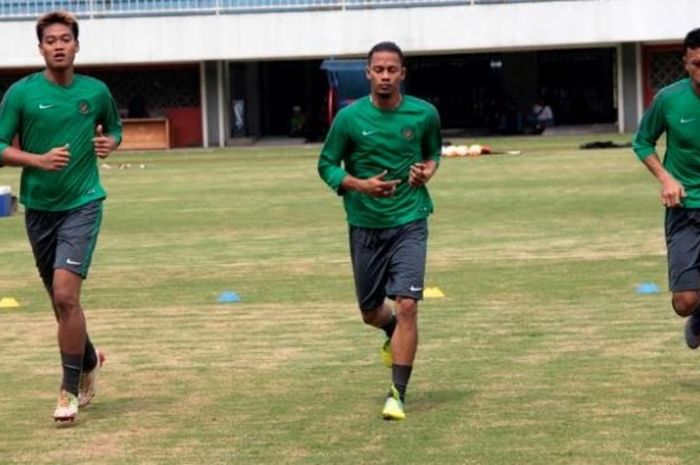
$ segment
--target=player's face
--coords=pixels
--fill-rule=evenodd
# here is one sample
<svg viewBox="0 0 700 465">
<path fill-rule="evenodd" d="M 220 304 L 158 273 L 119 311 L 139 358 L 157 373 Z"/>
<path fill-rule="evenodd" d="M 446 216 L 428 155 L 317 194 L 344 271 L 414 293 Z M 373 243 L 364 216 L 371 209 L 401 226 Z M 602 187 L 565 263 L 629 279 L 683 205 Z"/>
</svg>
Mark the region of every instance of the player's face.
<svg viewBox="0 0 700 465">
<path fill-rule="evenodd" d="M 75 56 L 79 49 L 79 43 L 75 38 L 70 27 L 63 24 L 57 23 L 50 25 L 44 29 L 42 40 L 39 44 L 39 50 L 45 61 L 47 68 L 54 70 L 63 70 L 72 68 Z"/>
<path fill-rule="evenodd" d="M 370 81 L 372 94 L 384 99 L 388 99 L 400 93 L 400 84 L 404 80 L 406 70 L 402 65 L 399 57 L 397 53 L 386 51 L 381 51 L 373 54 L 370 62 L 366 70 L 366 77 Z"/>
<path fill-rule="evenodd" d="M 684 56 L 684 64 L 687 71 L 691 80 L 696 88 L 700 88 L 700 47 L 695 49 L 687 49 Z"/>
</svg>

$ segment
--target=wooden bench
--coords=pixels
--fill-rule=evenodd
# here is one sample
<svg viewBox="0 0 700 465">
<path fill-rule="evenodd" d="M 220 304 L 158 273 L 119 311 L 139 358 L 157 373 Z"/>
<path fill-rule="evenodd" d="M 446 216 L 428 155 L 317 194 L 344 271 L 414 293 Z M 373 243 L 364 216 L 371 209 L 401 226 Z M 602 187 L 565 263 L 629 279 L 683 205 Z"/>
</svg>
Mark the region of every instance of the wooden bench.
<svg viewBox="0 0 700 465">
<path fill-rule="evenodd" d="M 128 118 L 122 120 L 123 130 L 122 142 L 119 148 L 122 150 L 166 150 L 170 148 L 170 135 L 169 120 L 166 118 Z"/>
</svg>

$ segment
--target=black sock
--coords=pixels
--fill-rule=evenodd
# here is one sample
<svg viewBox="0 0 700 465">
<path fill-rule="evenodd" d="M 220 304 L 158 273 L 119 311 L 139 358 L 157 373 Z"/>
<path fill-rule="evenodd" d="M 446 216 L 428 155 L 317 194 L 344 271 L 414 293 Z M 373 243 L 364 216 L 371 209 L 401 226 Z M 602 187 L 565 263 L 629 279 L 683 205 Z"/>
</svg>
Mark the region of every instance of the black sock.
<svg viewBox="0 0 700 465">
<path fill-rule="evenodd" d="M 698 335 L 700 335 L 700 313 L 697 308 L 696 308 L 693 313 L 691 313 L 688 317 L 689 321 L 688 323 L 693 334 L 697 336 Z"/>
<path fill-rule="evenodd" d="M 69 354 L 61 352 L 61 355 L 63 371 L 62 389 L 71 393 L 77 396 L 79 389 L 79 383 L 82 365 L 83 355 L 81 354 Z"/>
<path fill-rule="evenodd" d="M 90 340 L 89 336 L 86 335 L 86 340 L 83 359 L 82 360 L 82 370 L 85 372 L 90 372 L 96 367 L 97 363 L 97 356 L 93 345 Z"/>
<path fill-rule="evenodd" d="M 392 313 L 390 320 L 380 329 L 384 330 L 388 338 L 391 339 L 392 336 L 396 327 L 397 322 L 396 315 Z"/>
<path fill-rule="evenodd" d="M 399 392 L 400 398 L 402 402 L 404 401 L 406 389 L 411 375 L 412 366 L 392 364 L 392 378 L 393 384 Z"/>
</svg>

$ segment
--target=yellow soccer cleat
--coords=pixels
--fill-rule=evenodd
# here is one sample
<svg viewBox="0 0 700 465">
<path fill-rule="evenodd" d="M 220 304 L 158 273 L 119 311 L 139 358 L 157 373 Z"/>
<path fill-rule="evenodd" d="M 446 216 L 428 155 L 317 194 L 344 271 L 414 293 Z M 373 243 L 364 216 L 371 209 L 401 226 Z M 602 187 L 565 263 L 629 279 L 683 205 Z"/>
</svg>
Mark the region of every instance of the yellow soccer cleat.
<svg viewBox="0 0 700 465">
<path fill-rule="evenodd" d="M 400 398 L 399 392 L 392 383 L 389 394 L 386 399 L 382 413 L 383 419 L 393 421 L 404 420 L 406 416 L 403 403 Z"/>
<path fill-rule="evenodd" d="M 391 340 L 387 338 L 380 350 L 380 353 L 383 364 L 388 368 L 391 368 L 393 364 L 393 358 L 391 350 Z"/>
</svg>

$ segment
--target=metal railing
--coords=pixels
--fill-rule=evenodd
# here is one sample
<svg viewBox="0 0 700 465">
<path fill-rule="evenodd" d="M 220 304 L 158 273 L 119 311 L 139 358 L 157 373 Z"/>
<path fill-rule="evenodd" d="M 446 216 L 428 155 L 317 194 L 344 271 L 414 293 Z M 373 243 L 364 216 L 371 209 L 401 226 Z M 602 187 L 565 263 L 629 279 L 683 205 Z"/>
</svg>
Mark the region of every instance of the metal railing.
<svg viewBox="0 0 700 465">
<path fill-rule="evenodd" d="M 150 16 L 157 15 L 205 14 L 216 14 L 254 12 L 293 11 L 303 11 L 323 9 L 334 10 L 426 6 L 500 4 L 548 2 L 568 0 L 0 0 L 0 20 L 35 19 L 40 15 L 49 11 L 60 10 L 70 11 L 80 17 Z"/>
</svg>

